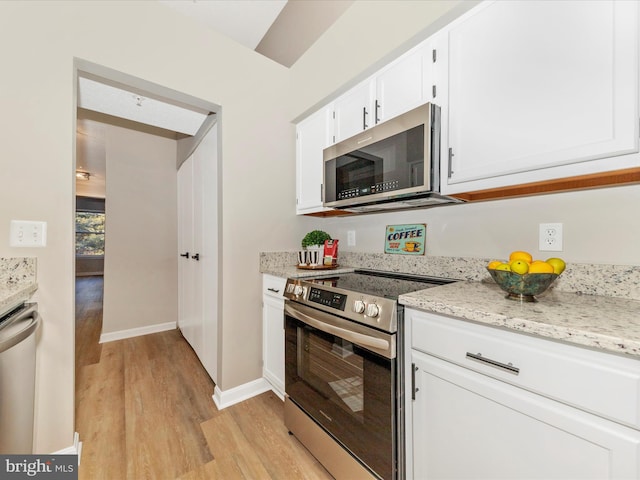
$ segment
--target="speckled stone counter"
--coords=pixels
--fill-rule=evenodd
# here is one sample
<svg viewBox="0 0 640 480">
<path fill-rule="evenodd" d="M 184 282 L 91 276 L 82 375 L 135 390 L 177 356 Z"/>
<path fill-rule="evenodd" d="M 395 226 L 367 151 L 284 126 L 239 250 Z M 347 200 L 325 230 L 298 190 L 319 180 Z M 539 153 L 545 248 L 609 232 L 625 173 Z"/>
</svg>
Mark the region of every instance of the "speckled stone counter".
<svg viewBox="0 0 640 480">
<path fill-rule="evenodd" d="M 461 280 L 483 281 L 490 278 L 485 266 L 492 258 L 458 257 L 446 257 L 395 255 L 379 253 L 339 252 L 339 263 L 342 268 L 360 268 L 429 276 L 451 278 Z M 562 274 L 551 287 L 554 291 L 577 292 L 590 295 L 612 296 L 640 300 L 640 266 L 599 265 L 589 264 L 574 264 L 570 263 Z M 319 272 L 297 270 L 295 267 L 297 256 L 296 252 L 262 252 L 260 256 L 260 272 L 283 277 L 317 275 Z"/>
<path fill-rule="evenodd" d="M 337 268 L 324 270 L 325 269 L 300 269 L 296 267 L 297 259 L 297 252 L 271 252 L 260 254 L 260 273 L 273 275 L 278 277 L 287 278 L 293 278 L 312 277 L 323 275 L 332 275 L 351 272 L 355 269 L 345 265 L 339 264 Z"/>
<path fill-rule="evenodd" d="M 601 350 L 612 353 L 632 355 L 640 359 L 640 301 L 632 299 L 598 295 L 587 295 L 551 289 L 538 296 L 539 301 L 535 303 L 523 303 L 505 298 L 505 294 L 492 280 L 482 281 L 464 281 L 437 287 L 400 296 L 399 302 L 408 307 L 451 316 L 466 320 Z"/>
<path fill-rule="evenodd" d="M 11 310 L 29 299 L 37 289 L 36 276 L 36 258 L 0 258 L 0 316 Z"/>
<path fill-rule="evenodd" d="M 505 294 L 492 280 L 485 268 L 490 258 L 443 257 L 392 255 L 380 253 L 339 252 L 339 262 L 342 268 L 325 273 L 341 273 L 361 268 L 458 279 L 462 281 L 401 296 L 400 302 L 410 307 L 494 326 L 615 353 L 640 357 L 640 266 L 599 265 L 591 264 L 568 264 L 565 271 L 546 292 L 540 295 L 538 303 L 522 303 L 504 298 Z M 283 277 L 316 276 L 322 272 L 295 269 L 296 252 L 269 252 L 260 254 L 260 272 Z"/>
</svg>

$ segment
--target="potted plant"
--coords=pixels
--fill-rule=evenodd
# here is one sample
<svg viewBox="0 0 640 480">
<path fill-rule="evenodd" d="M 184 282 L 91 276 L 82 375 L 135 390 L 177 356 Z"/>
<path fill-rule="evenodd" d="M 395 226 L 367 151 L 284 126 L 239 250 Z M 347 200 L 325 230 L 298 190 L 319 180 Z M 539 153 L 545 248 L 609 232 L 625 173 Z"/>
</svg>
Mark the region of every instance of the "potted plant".
<svg viewBox="0 0 640 480">
<path fill-rule="evenodd" d="M 315 248 L 318 249 L 321 247 L 324 248 L 325 240 L 331 240 L 331 236 L 327 233 L 323 231 L 319 230 L 313 230 L 305 235 L 305 236 L 302 240 L 301 245 L 303 249 L 311 250 Z"/>
</svg>

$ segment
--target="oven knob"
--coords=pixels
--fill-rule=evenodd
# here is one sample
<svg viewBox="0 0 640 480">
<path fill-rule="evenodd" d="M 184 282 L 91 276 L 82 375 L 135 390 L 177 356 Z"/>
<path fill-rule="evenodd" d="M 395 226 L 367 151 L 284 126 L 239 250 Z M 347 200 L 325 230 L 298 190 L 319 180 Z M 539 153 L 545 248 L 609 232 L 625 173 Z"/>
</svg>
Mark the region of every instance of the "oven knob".
<svg viewBox="0 0 640 480">
<path fill-rule="evenodd" d="M 299 295 L 303 293 L 303 287 L 299 285 L 296 285 L 294 289 L 294 295 L 298 296 Z"/>
<path fill-rule="evenodd" d="M 376 304 L 372 303 L 367 305 L 366 311 L 367 311 L 366 315 L 369 317 L 377 317 L 379 313 L 379 308 Z"/>
<path fill-rule="evenodd" d="M 356 313 L 363 313 L 365 310 L 365 303 L 361 300 L 355 300 L 353 307 L 353 311 Z"/>
</svg>

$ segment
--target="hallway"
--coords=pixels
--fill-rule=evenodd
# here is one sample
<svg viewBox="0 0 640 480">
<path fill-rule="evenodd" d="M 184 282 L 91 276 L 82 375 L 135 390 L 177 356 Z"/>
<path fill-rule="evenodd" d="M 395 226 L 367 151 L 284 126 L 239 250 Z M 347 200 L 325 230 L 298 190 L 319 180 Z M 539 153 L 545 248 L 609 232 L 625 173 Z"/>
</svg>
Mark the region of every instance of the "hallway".
<svg viewBox="0 0 640 480">
<path fill-rule="evenodd" d="M 274 393 L 268 392 L 220 411 L 215 406 L 212 399 L 214 385 L 190 347 L 177 329 L 103 344 L 98 343 L 102 319 L 102 277 L 78 277 L 76 281 L 76 428 L 83 444 L 79 478 L 84 480 L 125 478 L 130 479 L 328 479 L 332 478 L 293 436 L 289 436 L 283 422 L 283 403 Z"/>
</svg>

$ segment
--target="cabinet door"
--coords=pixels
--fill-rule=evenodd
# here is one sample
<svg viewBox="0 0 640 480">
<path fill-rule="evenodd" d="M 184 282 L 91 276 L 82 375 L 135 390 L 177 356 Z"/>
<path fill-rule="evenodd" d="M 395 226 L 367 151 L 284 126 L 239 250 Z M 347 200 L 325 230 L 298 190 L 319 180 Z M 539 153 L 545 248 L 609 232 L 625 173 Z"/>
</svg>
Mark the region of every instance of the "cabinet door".
<svg viewBox="0 0 640 480">
<path fill-rule="evenodd" d="M 376 124 L 399 115 L 412 109 L 428 100 L 423 100 L 423 77 L 422 73 L 423 53 L 429 47 L 425 45 L 420 48 L 412 51 L 379 73 L 376 77 L 376 98 L 373 110 L 373 123 Z"/>
<path fill-rule="evenodd" d="M 284 366 L 285 362 L 284 355 L 284 300 L 279 299 L 268 295 L 263 295 L 263 377 L 272 385 L 274 392 L 284 399 Z"/>
<path fill-rule="evenodd" d="M 452 172 L 448 184 L 454 184 L 550 168 L 638 152 L 638 2 L 584 1 L 549 1 L 491 2 L 477 7 L 449 27 L 449 145 L 452 149 Z M 515 184 L 507 178 L 498 182 L 478 183 L 473 189 Z M 565 175 L 549 174 L 549 178 L 570 176 L 571 170 L 564 169 Z M 605 164 L 596 168 L 607 170 Z"/>
<path fill-rule="evenodd" d="M 375 109 L 373 104 L 374 92 L 374 81 L 368 80 L 355 87 L 334 101 L 335 121 L 334 131 L 335 133 L 335 142 L 338 142 L 357 134 L 375 125 Z"/>
<path fill-rule="evenodd" d="M 413 472 L 416 479 L 454 479 L 471 478 L 512 479 L 516 478 L 605 479 L 638 478 L 640 432 L 603 419 L 420 352 L 412 351 L 415 368 L 416 399 L 413 404 Z"/>
<path fill-rule="evenodd" d="M 323 156 L 323 149 L 329 145 L 332 139 L 332 118 L 333 110 L 331 104 L 307 118 L 297 125 L 296 130 L 296 187 L 297 191 L 296 210 L 298 214 L 313 213 L 328 210 L 322 206 Z"/>
</svg>

